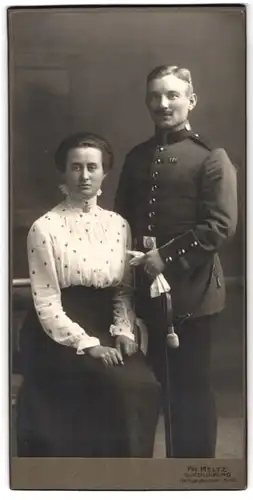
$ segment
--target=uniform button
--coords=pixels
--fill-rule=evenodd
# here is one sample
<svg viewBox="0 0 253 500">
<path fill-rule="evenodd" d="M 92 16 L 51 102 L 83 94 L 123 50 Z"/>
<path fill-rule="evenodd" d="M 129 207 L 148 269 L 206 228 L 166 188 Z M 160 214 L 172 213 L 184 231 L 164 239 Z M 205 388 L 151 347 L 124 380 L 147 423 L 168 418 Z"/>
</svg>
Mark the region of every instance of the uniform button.
<svg viewBox="0 0 253 500">
<path fill-rule="evenodd" d="M 182 249 L 181 252 L 183 254 L 185 254 L 186 250 L 185 252 L 185 249 Z"/>
<path fill-rule="evenodd" d="M 154 229 L 154 225 L 150 224 L 152 225 L 148 225 L 148 229 L 150 232 Z"/>
<path fill-rule="evenodd" d="M 154 171 L 152 174 L 152 178 L 156 178 L 158 175 L 158 171 Z"/>
<path fill-rule="evenodd" d="M 198 242 L 196 241 L 193 242 L 193 244 L 192 242 L 190 246 L 192 247 L 196 246 L 197 247 L 198 246 Z"/>
<path fill-rule="evenodd" d="M 159 187 L 157 185 L 153 185 L 151 189 L 153 192 Z"/>
<path fill-rule="evenodd" d="M 168 261 L 172 262 L 172 260 L 173 260 L 171 256 L 167 257 L 165 260 L 166 262 L 170 262 Z"/>
<path fill-rule="evenodd" d="M 157 164 L 163 163 L 162 162 L 161 158 L 157 158 L 155 161 L 156 165 Z"/>
<path fill-rule="evenodd" d="M 149 200 L 149 204 L 152 204 L 156 202 L 156 200 L 157 199 L 153 198 Z"/>
<path fill-rule="evenodd" d="M 164 147 L 163 146 L 159 146 L 158 149 L 160 152 L 164 151 Z"/>
<path fill-rule="evenodd" d="M 148 216 L 150 217 L 148 218 L 151 218 L 155 216 L 155 212 L 149 212 Z"/>
</svg>

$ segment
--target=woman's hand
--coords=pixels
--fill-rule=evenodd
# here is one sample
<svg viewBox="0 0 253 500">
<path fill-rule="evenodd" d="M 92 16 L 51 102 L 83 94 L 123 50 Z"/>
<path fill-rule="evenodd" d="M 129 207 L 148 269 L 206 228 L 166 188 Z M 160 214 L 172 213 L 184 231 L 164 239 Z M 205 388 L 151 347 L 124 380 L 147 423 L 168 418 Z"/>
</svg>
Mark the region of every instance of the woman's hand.
<svg viewBox="0 0 253 500">
<path fill-rule="evenodd" d="M 96 346 L 88 348 L 86 352 L 90 356 L 96 359 L 100 359 L 106 367 L 120 364 L 124 364 L 123 359 L 121 352 L 117 348 L 113 348 L 99 345 L 100 346 Z"/>
<path fill-rule="evenodd" d="M 116 347 L 118 351 L 120 351 L 122 355 L 124 354 L 128 356 L 130 356 L 136 352 L 138 348 L 137 343 L 128 337 L 124 335 L 118 335 L 116 339 Z"/>
</svg>

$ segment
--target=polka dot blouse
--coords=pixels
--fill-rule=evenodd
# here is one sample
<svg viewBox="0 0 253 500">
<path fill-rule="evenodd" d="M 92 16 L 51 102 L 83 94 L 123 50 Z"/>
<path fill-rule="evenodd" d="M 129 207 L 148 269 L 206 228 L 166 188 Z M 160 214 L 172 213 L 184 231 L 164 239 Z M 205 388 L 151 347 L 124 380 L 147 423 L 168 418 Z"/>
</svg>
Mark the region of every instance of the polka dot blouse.
<svg viewBox="0 0 253 500">
<path fill-rule="evenodd" d="M 92 336 L 92 332 L 85 332 L 81 326 L 74 322 L 64 312 L 61 301 L 61 289 L 76 285 L 93 286 L 97 288 L 115 287 L 113 323 L 110 328 L 111 335 L 118 335 L 123 334 L 134 340 L 133 330 L 134 314 L 132 306 L 132 277 L 126 250 L 131 247 L 131 236 L 128 224 L 120 215 L 103 209 L 95 204 L 78 206 L 67 199 L 36 220 L 30 229 L 27 239 L 29 270 L 34 303 L 40 322 L 45 332 L 58 343 L 73 347 L 77 350 L 77 354 L 82 354 L 85 348 L 99 345 L 99 339 Z"/>
</svg>

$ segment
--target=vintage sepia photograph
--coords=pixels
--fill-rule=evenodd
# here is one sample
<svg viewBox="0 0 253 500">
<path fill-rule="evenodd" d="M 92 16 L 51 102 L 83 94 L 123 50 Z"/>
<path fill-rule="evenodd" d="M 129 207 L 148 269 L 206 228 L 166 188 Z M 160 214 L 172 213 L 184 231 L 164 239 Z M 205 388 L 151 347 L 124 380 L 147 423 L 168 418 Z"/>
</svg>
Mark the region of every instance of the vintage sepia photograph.
<svg viewBox="0 0 253 500">
<path fill-rule="evenodd" d="M 155 6 L 11 7 L 7 10 L 8 48 L 10 251 L 10 368 L 10 480 L 12 490 L 82 490 L 243 489 L 247 486 L 246 323 L 246 7 L 240 4 L 200 6 Z"/>
</svg>

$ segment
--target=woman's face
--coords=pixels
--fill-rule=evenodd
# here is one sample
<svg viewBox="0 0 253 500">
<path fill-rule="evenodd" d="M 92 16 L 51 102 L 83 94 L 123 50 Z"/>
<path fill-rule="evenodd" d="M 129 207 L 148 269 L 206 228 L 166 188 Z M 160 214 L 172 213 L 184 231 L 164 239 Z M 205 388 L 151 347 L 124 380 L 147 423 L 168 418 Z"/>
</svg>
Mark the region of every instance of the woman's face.
<svg viewBox="0 0 253 500">
<path fill-rule="evenodd" d="M 70 195 L 74 196 L 77 199 L 81 199 L 88 200 L 96 195 L 101 186 L 103 180 L 105 176 L 102 161 L 102 152 L 98 149 L 94 147 L 82 146 L 68 150 L 65 173 L 65 182 L 68 188 Z"/>
</svg>

